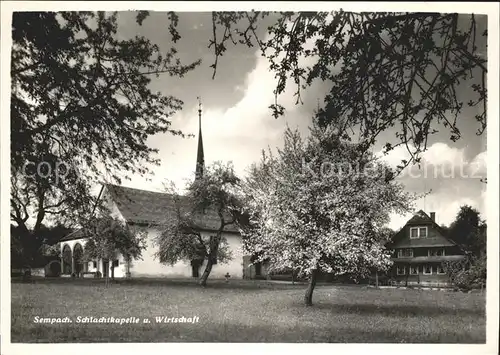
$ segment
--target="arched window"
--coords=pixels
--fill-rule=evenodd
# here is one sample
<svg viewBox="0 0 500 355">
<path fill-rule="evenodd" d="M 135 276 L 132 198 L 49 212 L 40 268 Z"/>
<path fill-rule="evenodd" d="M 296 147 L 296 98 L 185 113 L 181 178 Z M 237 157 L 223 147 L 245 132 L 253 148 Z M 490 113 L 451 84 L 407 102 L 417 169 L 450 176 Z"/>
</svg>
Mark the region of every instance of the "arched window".
<svg viewBox="0 0 500 355">
<path fill-rule="evenodd" d="M 75 268 L 74 272 L 78 275 L 82 272 L 86 271 L 84 268 L 86 264 L 83 261 L 83 248 L 81 244 L 80 243 L 76 243 L 73 250 L 74 266 Z"/>
</svg>

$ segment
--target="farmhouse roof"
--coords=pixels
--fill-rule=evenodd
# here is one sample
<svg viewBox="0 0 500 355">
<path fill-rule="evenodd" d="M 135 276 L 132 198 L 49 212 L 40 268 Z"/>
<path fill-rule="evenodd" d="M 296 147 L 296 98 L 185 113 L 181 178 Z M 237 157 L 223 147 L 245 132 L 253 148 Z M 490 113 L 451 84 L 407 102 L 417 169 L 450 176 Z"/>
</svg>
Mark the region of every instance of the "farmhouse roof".
<svg viewBox="0 0 500 355">
<path fill-rule="evenodd" d="M 457 244 L 448 236 L 446 231 L 440 226 L 426 213 L 421 209 L 412 216 L 398 232 L 394 234 L 393 238 L 385 245 L 390 248 L 396 244 L 400 247 L 418 247 L 453 246 Z M 442 238 L 436 239 L 435 238 L 413 239 L 400 242 L 400 240 L 404 237 L 407 226 L 414 226 L 416 225 L 430 225 L 437 231 Z"/>
</svg>

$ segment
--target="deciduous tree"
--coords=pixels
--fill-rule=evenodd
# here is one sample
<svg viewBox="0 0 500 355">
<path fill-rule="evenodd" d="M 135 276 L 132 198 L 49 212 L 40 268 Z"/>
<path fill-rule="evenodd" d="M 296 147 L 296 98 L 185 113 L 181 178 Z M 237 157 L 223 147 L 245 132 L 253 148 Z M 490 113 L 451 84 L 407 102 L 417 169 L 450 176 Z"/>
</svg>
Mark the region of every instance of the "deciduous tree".
<svg viewBox="0 0 500 355">
<path fill-rule="evenodd" d="M 401 213 L 409 210 L 413 196 L 404 192 L 402 186 L 394 181 L 394 173 L 370 153 L 360 149 L 360 145 L 343 142 L 336 130 L 322 128 L 315 120 L 308 139 L 304 141 L 298 132 L 288 129 L 285 134 L 283 149 L 279 149 L 276 156 L 270 153 L 263 154 L 261 162 L 253 166 L 243 186 L 245 210 L 250 216 L 250 224 L 242 224 L 244 247 L 247 252 L 258 256 L 258 261 L 267 260 L 270 264 L 269 270 L 294 269 L 301 276 L 309 277 L 309 285 L 305 295 L 305 305 L 311 305 L 313 292 L 319 272 L 366 276 L 372 268 L 385 269 L 390 265 L 390 256 L 380 239 L 391 212 Z"/>
<path fill-rule="evenodd" d="M 146 144 L 151 135 L 166 132 L 178 135 L 183 133 L 172 127 L 170 117 L 182 107 L 182 101 L 172 96 L 150 90 L 151 77 L 162 74 L 181 77 L 197 66 L 199 61 L 183 65 L 177 57 L 174 45 L 167 53 L 162 53 L 157 45 L 146 38 L 138 36 L 127 40 L 118 36 L 117 14 L 84 12 L 16 12 L 13 16 L 12 31 L 11 80 L 11 164 L 12 168 L 11 219 L 27 235 L 36 236 L 43 222 L 65 219 L 70 222 L 82 216 L 89 218 L 96 202 L 90 193 L 91 185 L 105 175 L 115 181 L 120 181 L 119 172 L 146 174 L 150 166 L 159 163 L 154 155 L 157 151 Z"/>
<path fill-rule="evenodd" d="M 165 217 L 163 231 L 158 237 L 156 241 L 159 247 L 157 255 L 160 262 L 172 265 L 181 260 L 201 263 L 206 261 L 205 269 L 199 281 L 200 286 L 206 286 L 208 278 L 215 263 L 223 263 L 232 259 L 232 254 L 226 239 L 223 234 L 228 226 L 234 224 L 239 215 L 241 207 L 237 189 L 239 185 L 239 180 L 231 163 L 225 164 L 218 162 L 204 169 L 203 174 L 196 179 L 188 186 L 186 195 L 181 195 L 169 186 L 169 190 L 175 200 L 175 212 Z M 213 235 L 202 232 L 207 228 L 207 220 L 216 220 L 217 228 Z"/>
<path fill-rule="evenodd" d="M 48 258 L 59 255 L 58 248 L 58 241 L 72 230 L 60 224 L 48 227 L 44 225 L 40 226 L 39 232 L 35 235 L 28 233 L 19 226 L 11 225 L 10 235 L 11 241 L 11 265 L 16 268 L 29 267 L 35 265 L 39 266 L 44 265 Z"/>
<path fill-rule="evenodd" d="M 102 260 L 107 261 L 112 268 L 114 267 L 112 263 L 119 255 L 123 256 L 126 262 L 141 258 L 142 252 L 145 248 L 146 232 L 134 229 L 127 224 L 110 216 L 101 216 L 88 221 L 83 230 L 84 236 L 88 239 L 84 249 L 84 259 L 88 261 L 95 260 Z M 106 276 L 106 285 L 109 281 L 109 274 L 107 271 Z"/>
<path fill-rule="evenodd" d="M 480 213 L 474 208 L 468 205 L 465 205 L 460 207 L 455 219 L 449 227 L 448 232 L 449 237 L 457 243 L 464 252 L 478 257 L 481 251 L 486 249 L 486 245 L 485 234 L 483 228 L 485 228 L 485 223 L 481 218 Z"/>
</svg>

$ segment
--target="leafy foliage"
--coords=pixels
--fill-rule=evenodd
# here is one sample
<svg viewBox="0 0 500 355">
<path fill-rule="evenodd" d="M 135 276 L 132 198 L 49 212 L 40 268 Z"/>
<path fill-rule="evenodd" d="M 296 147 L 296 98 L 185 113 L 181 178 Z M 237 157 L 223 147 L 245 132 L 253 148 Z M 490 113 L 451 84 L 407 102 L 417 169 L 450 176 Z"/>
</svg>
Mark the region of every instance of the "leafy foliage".
<svg viewBox="0 0 500 355">
<path fill-rule="evenodd" d="M 473 289 L 481 288 L 486 285 L 487 265 L 487 261 L 486 254 L 479 257 L 473 257 L 470 259 L 466 259 L 462 261 L 448 262 L 443 263 L 443 267 L 450 280 L 454 286 L 461 290 L 467 291 Z"/>
<path fill-rule="evenodd" d="M 224 164 L 216 161 L 214 164 L 205 168 L 202 175 L 197 177 L 187 188 L 187 194 L 183 197 L 176 191 L 173 185 L 167 187 L 175 200 L 175 211 L 166 217 L 162 228 L 163 232 L 158 236 L 156 242 L 159 247 L 157 255 L 161 263 L 174 264 L 180 260 L 201 262 L 208 261 L 199 283 L 204 286 L 211 271 L 213 264 L 219 261 L 223 263 L 232 259 L 232 254 L 226 239 L 223 234 L 226 227 L 236 222 L 241 206 L 237 194 L 237 189 L 239 185 L 239 180 L 235 174 L 231 163 Z M 206 229 L 206 219 L 213 219 L 217 221 L 218 227 L 211 235 L 207 235 L 201 231 Z"/>
<path fill-rule="evenodd" d="M 482 220 L 478 211 L 472 207 L 467 205 L 461 206 L 455 219 L 449 227 L 448 232 L 449 237 L 459 245 L 464 252 L 474 255 L 478 257 L 481 251 L 486 250 L 486 235 L 485 230 L 486 226 L 484 221 Z"/>
<path fill-rule="evenodd" d="M 125 168 L 132 171 L 141 170 L 134 167 L 133 161 L 156 162 L 148 154 L 156 152 L 145 144 L 146 138 L 152 134 L 169 131 L 175 134 L 181 132 L 170 130 L 171 123 L 168 119 L 175 111 L 181 108 L 182 102 L 173 97 L 151 92 L 147 86 L 150 82 L 148 75 L 166 73 L 172 76 L 182 76 L 195 67 L 198 62 L 183 67 L 175 56 L 177 51 L 173 48 L 165 55 L 159 52 L 159 47 L 142 36 L 129 40 L 117 39 L 117 13 L 108 16 L 104 13 L 60 12 L 62 13 L 16 13 L 13 20 L 12 83 L 12 131 L 17 139 L 13 139 L 13 161 L 24 158 L 40 140 L 50 140 L 60 150 L 70 150 L 90 167 L 96 169 L 95 159 L 100 158 L 106 167 Z"/>
<path fill-rule="evenodd" d="M 187 196 L 193 201 L 195 213 L 209 214 L 212 212 L 217 216 L 219 225 L 215 235 L 210 236 L 207 243 L 207 264 L 200 280 L 200 285 L 205 286 L 212 267 L 216 263 L 218 254 L 227 255 L 231 255 L 229 246 L 222 234 L 226 227 L 235 223 L 239 215 L 239 211 L 241 207 L 238 193 L 239 179 L 234 172 L 234 168 L 231 162 L 224 164 L 218 161 L 204 169 L 202 177 L 200 176 L 189 186 Z"/>
<path fill-rule="evenodd" d="M 58 243 L 61 238 L 71 232 L 71 229 L 59 224 L 57 225 L 48 227 L 42 224 L 39 231 L 35 236 L 32 232 L 25 230 L 19 226 L 11 225 L 10 233 L 11 243 L 11 264 L 15 267 L 35 266 L 45 265 L 49 260 L 60 257 L 60 247 Z"/>
<path fill-rule="evenodd" d="M 90 218 L 96 201 L 90 194 L 91 184 L 105 175 L 116 181 L 120 181 L 119 172 L 147 174 L 151 164 L 159 164 L 154 155 L 157 151 L 147 145 L 146 141 L 151 135 L 166 132 L 182 136 L 181 132 L 172 128 L 170 118 L 184 104 L 178 98 L 150 91 L 151 76 L 163 74 L 181 77 L 196 67 L 199 62 L 183 65 L 177 57 L 175 46 L 166 53 L 161 53 L 159 47 L 146 38 L 137 36 L 131 39 L 123 39 L 118 36 L 117 14 L 85 12 L 18 12 L 13 15 L 11 83 L 11 161 L 12 170 L 11 220 L 24 229 L 37 232 L 45 219 L 81 223 L 80 218 Z"/>
<path fill-rule="evenodd" d="M 191 261 L 195 260 L 201 262 L 207 260 L 210 254 L 210 240 L 212 237 L 202 233 L 198 222 L 201 216 L 195 212 L 196 208 L 192 200 L 185 198 L 177 193 L 174 195 L 175 203 L 175 212 L 167 216 L 162 224 L 162 228 L 163 232 L 159 235 L 156 241 L 159 248 L 156 256 L 161 263 L 172 265 L 180 261 Z M 222 236 L 217 253 L 217 262 L 224 263 L 231 260 L 232 256 L 228 247 L 227 240 Z"/>
<path fill-rule="evenodd" d="M 379 229 L 377 233 L 376 238 L 378 242 L 383 244 L 386 245 L 390 242 L 396 233 L 395 231 L 388 227 L 383 227 Z"/>
<path fill-rule="evenodd" d="M 142 252 L 146 247 L 146 233 L 137 229 L 133 229 L 132 227 L 125 223 L 109 216 L 102 216 L 93 219 L 84 227 L 84 236 L 89 239 L 85 245 L 83 258 L 88 261 L 96 259 L 101 259 L 111 261 L 121 255 L 128 261 L 141 258 Z"/>
<path fill-rule="evenodd" d="M 228 220 L 224 213 L 232 215 L 238 211 L 239 204 L 239 200 L 237 196 L 238 188 L 240 180 L 235 174 L 233 164 L 229 162 L 225 164 L 219 161 L 217 161 L 203 170 L 203 175 L 199 178 L 195 179 L 192 184 L 188 187 L 188 191 L 187 196 L 193 200 L 196 211 L 200 212 L 210 208 L 215 210 L 223 223 L 234 223 L 234 218 L 232 217 Z"/>
<path fill-rule="evenodd" d="M 262 55 L 269 60 L 269 69 L 276 74 L 275 103 L 270 107 L 276 119 L 285 112 L 277 100 L 289 85 L 295 85 L 296 103 L 302 103 L 301 92 L 316 82 L 328 83 L 329 91 L 324 98 L 324 106 L 317 115 L 321 125 L 335 125 L 341 128 L 344 139 L 351 139 L 351 132 L 359 131 L 359 141 L 370 147 L 381 133 L 392 127 L 396 127 L 396 144 L 389 142 L 385 145 L 386 152 L 399 145 L 405 145 L 412 157 L 405 165 L 421 160 L 419 154 L 426 149 L 429 136 L 444 128 L 452 141 L 459 140 L 461 134 L 457 120 L 465 105 L 477 108 L 478 136 L 486 129 L 487 76 L 487 31 L 484 17 L 460 14 L 372 12 L 358 13 L 341 11 L 327 12 L 232 12 L 212 12 L 213 35 L 209 43 L 215 54 L 214 74 L 220 58 L 226 52 L 228 44 L 260 47 Z M 265 18 L 274 19 L 262 39 L 256 33 Z M 469 87 L 472 93 L 465 98 L 456 93 L 459 87 Z M 216 36 L 222 31 L 224 36 Z"/>
<path fill-rule="evenodd" d="M 61 256 L 61 245 L 58 243 L 52 245 L 44 244 L 43 244 L 40 251 L 42 255 L 46 256 L 47 257 L 55 257 L 60 258 Z"/>
<path fill-rule="evenodd" d="M 298 131 L 286 130 L 283 149 L 278 149 L 277 156 L 264 152 L 260 164 L 254 164 L 243 186 L 246 213 L 250 215 L 249 225 L 242 224 L 245 251 L 256 256 L 257 262 L 268 260 L 270 272 L 291 269 L 296 270 L 299 276 L 314 276 L 319 271 L 340 275 L 347 274 L 366 276 L 372 268 L 384 269 L 390 266 L 390 253 L 385 249 L 381 240 L 391 212 L 401 213 L 410 210 L 412 196 L 405 193 L 401 185 L 393 182 L 394 173 L 371 154 L 361 151 L 359 145 L 343 142 L 333 128 L 323 129 L 316 120 L 310 130 L 312 135 L 304 142 Z"/>
</svg>

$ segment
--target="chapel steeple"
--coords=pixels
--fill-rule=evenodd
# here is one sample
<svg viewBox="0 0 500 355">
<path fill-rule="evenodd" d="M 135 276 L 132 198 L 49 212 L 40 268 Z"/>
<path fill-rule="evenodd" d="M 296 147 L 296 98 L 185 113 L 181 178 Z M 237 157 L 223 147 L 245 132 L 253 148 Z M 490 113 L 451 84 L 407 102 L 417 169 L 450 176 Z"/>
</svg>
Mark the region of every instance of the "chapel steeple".
<svg viewBox="0 0 500 355">
<path fill-rule="evenodd" d="M 199 106 L 198 110 L 199 122 L 198 145 L 197 153 L 196 166 L 196 172 L 195 179 L 201 178 L 203 176 L 204 166 L 205 168 L 204 159 L 204 155 L 203 144 L 202 135 L 201 122 L 202 108 L 201 99 L 202 98 L 198 97 Z"/>
</svg>

